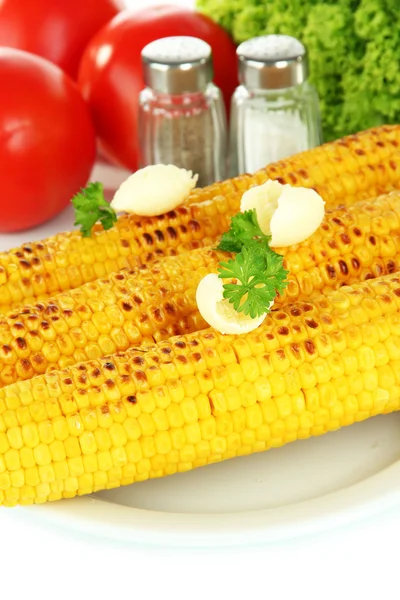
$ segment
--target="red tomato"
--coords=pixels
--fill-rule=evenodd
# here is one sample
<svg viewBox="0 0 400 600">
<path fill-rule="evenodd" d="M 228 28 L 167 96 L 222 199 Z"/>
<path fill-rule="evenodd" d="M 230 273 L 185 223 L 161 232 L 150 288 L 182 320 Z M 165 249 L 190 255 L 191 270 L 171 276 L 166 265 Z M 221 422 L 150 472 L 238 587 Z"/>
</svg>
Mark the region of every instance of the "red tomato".
<svg viewBox="0 0 400 600">
<path fill-rule="evenodd" d="M 21 49 L 44 57 L 58 65 L 72 77 L 76 79 L 80 58 L 87 44 L 96 32 L 119 12 L 119 0 L 1 0 L 0 5 L 0 46 L 6 46 Z"/>
<path fill-rule="evenodd" d="M 86 183 L 95 159 L 95 133 L 88 109 L 76 85 L 62 70 L 44 59 L 22 51 L 8 48 L 0 48 L 0 82 L 6 93 L 0 94 L 0 233 L 28 229 L 48 220 L 61 211 L 69 202 L 74 194 Z"/>
<path fill-rule="evenodd" d="M 107 157 L 133 170 L 137 169 L 137 110 L 138 94 L 144 86 L 142 75 L 141 51 L 145 45 L 156 39 L 176 35 L 186 35 L 198 37 L 209 43 L 213 50 L 215 82 L 222 89 L 227 105 L 237 84 L 237 66 L 235 45 L 226 32 L 209 18 L 192 10 L 174 6 L 159 6 L 137 11 L 124 11 L 118 15 L 95 36 L 88 46 L 83 56 L 79 73 L 78 83 L 85 98 L 90 104 L 101 148 Z"/>
</svg>

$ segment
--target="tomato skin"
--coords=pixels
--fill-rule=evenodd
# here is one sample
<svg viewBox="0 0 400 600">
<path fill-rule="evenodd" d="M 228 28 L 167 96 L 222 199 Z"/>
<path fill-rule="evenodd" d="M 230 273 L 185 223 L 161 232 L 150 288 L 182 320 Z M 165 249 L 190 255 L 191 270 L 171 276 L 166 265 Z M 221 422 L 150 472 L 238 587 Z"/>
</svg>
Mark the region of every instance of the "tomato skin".
<svg viewBox="0 0 400 600">
<path fill-rule="evenodd" d="M 5 83 L 6 93 L 0 95 L 0 232 L 14 232 L 34 227 L 52 218 L 68 205 L 72 197 L 87 181 L 94 163 L 96 152 L 95 132 L 88 109 L 75 83 L 60 69 L 46 60 L 19 50 L 0 48 L 0 81 Z"/>
<path fill-rule="evenodd" d="M 1 0 L 0 5 L 0 46 L 6 46 L 21 49 L 41 56 L 55 63 L 68 73 L 71 77 L 76 78 L 80 59 L 85 47 L 94 34 L 118 13 L 120 9 L 119 0 Z"/>
<path fill-rule="evenodd" d="M 82 58 L 78 79 L 78 84 L 91 109 L 102 152 L 111 160 L 133 170 L 137 169 L 137 108 L 138 96 L 144 85 L 142 76 L 141 51 L 146 44 L 159 38 L 175 35 L 190 35 L 201 38 L 210 44 L 213 50 L 215 82 L 223 91 L 226 105 L 229 110 L 230 98 L 237 84 L 237 62 L 235 45 L 227 33 L 209 18 L 195 11 L 175 6 L 166 5 L 148 8 L 138 11 L 125 11 L 119 14 L 96 35 L 89 44 Z"/>
</svg>

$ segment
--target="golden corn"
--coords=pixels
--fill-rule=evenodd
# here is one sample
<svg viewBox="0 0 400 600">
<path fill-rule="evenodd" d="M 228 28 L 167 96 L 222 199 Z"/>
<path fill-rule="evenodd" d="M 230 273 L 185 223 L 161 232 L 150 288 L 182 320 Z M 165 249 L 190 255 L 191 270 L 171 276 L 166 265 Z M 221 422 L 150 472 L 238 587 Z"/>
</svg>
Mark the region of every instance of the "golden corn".
<svg viewBox="0 0 400 600">
<path fill-rule="evenodd" d="M 144 343 L 166 339 L 174 335 L 192 332 L 208 327 L 197 310 L 195 294 L 199 282 L 206 273 L 217 272 L 219 261 L 227 259 L 227 254 L 210 249 L 201 249 L 175 257 L 166 258 L 134 272 L 121 272 L 57 296 L 52 300 L 18 311 L 0 320 L 0 387 L 29 378 L 54 368 L 62 368 L 83 361 L 99 358 Z M 312 294 L 400 270 L 400 192 L 392 192 L 373 201 L 362 201 L 348 208 L 333 209 L 327 213 L 320 229 L 310 238 L 295 246 L 279 250 L 285 257 L 285 266 L 289 272 L 289 284 L 284 295 L 276 299 L 275 309 L 287 302 L 309 298 Z"/>
<path fill-rule="evenodd" d="M 289 304 L 270 314 L 262 326 L 252 333 L 241 336 L 224 336 L 210 329 L 161 342 L 146 350 L 135 350 L 53 372 L 0 389 L 0 504 L 8 505 L 40 503 L 89 493 L 188 470 L 211 463 L 280 446 L 291 441 L 325 433 L 378 414 L 400 409 L 400 277 L 389 275 L 316 297 L 313 301 Z"/>
<path fill-rule="evenodd" d="M 271 165 L 252 175 L 244 175 L 194 191 L 187 200 L 187 205 L 160 217 L 146 218 L 124 215 L 111 230 L 105 232 L 99 224 L 90 238 L 83 238 L 78 231 L 58 235 L 39 243 L 28 244 L 8 252 L 0 253 L 0 312 L 8 312 L 12 305 L 32 303 L 127 267 L 131 269 L 162 256 L 174 254 L 212 243 L 228 227 L 228 219 L 238 211 L 241 197 L 245 190 L 270 178 L 296 185 L 316 188 L 329 206 L 349 205 L 358 200 L 378 195 L 400 187 L 400 169 L 397 165 L 400 157 L 400 126 L 386 126 L 367 131 L 311 150 Z"/>
<path fill-rule="evenodd" d="M 216 271 L 219 261 L 226 258 L 226 254 L 209 248 L 195 251 L 174 257 L 170 257 L 131 272 L 127 271 L 109 275 L 108 279 L 100 279 L 54 297 L 49 301 L 18 310 L 6 317 L 0 317 L 0 387 L 29 378 L 53 368 L 62 368 L 79 362 L 102 357 L 140 344 L 202 329 L 207 326 L 198 312 L 195 297 L 197 286 L 201 278 L 212 270 Z"/>
</svg>

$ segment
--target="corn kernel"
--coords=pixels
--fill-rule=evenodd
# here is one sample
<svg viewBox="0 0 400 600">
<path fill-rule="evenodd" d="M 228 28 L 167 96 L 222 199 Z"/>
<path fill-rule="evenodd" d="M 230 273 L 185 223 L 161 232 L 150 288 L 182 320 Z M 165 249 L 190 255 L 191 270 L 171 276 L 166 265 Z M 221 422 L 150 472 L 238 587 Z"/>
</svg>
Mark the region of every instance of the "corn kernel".
<svg viewBox="0 0 400 600">
<path fill-rule="evenodd" d="M 23 468 L 18 470 L 10 472 L 10 476 L 11 486 L 15 488 L 21 488 L 25 483 L 25 476 Z"/>
<path fill-rule="evenodd" d="M 144 413 L 146 413 L 150 414 L 155 410 L 156 406 L 156 402 L 153 393 L 150 391 L 145 391 L 147 392 L 142 392 L 137 395 L 138 402 L 140 403 L 141 411 Z"/>
<path fill-rule="evenodd" d="M 270 427 L 266 424 L 262 424 L 256 428 L 256 440 L 261 441 L 268 441 L 270 438 L 271 433 L 270 432 Z M 229 437 L 228 439 L 228 448 L 230 448 Z M 240 442 L 240 437 L 239 439 L 239 444 Z"/>
<path fill-rule="evenodd" d="M 185 445 L 180 451 L 179 453 L 180 457 L 180 462 L 184 463 L 188 463 L 191 462 L 196 459 L 196 451 L 194 446 L 192 445 Z"/>
<path fill-rule="evenodd" d="M 68 437 L 69 436 L 69 432 L 66 418 L 64 417 L 59 417 L 53 420 L 53 426 L 55 438 L 61 441 L 65 441 Z M 39 438 L 38 436 L 38 442 L 36 443 L 39 443 Z"/>
<path fill-rule="evenodd" d="M 38 427 L 35 423 L 28 423 L 30 424 L 23 425 L 21 429 L 23 441 L 26 446 L 30 448 L 33 448 L 38 445 L 40 441 Z M 1 443 L 0 445 L 0 452 L 1 450 Z"/>
<path fill-rule="evenodd" d="M 20 427 L 11 427 L 7 432 L 7 436 L 9 443 L 10 447 L 17 450 L 21 448 L 22 448 L 23 444 L 22 431 Z"/>
<path fill-rule="evenodd" d="M 186 439 L 189 444 L 196 444 L 201 441 L 201 431 L 200 426 L 198 422 L 194 422 L 196 423 L 191 423 L 184 426 L 184 431 Z"/>
<path fill-rule="evenodd" d="M 226 366 L 226 372 L 229 378 L 230 383 L 234 388 L 238 388 L 245 380 L 243 372 L 241 365 L 237 364 L 238 363 L 234 363 Z"/>
<path fill-rule="evenodd" d="M 45 466 L 39 466 L 38 471 L 39 469 L 39 473 L 40 481 L 43 483 L 50 483 L 54 481 L 55 481 L 55 473 L 54 469 L 51 465 L 47 465 Z"/>
<path fill-rule="evenodd" d="M 4 459 L 6 464 L 7 469 L 11 471 L 17 470 L 21 468 L 21 464 L 20 455 L 18 451 L 18 450 L 13 449 L 9 449 L 4 455 Z"/>
<path fill-rule="evenodd" d="M 108 451 L 102 451 L 98 452 L 97 456 L 99 468 L 102 471 L 107 471 L 112 468 L 113 464 L 111 455 L 110 451 L 106 450 Z"/>
<path fill-rule="evenodd" d="M 75 436 L 80 436 L 84 430 L 84 426 L 80 414 L 74 414 L 72 415 L 68 415 L 66 419 L 68 430 L 70 435 Z"/>
<path fill-rule="evenodd" d="M 285 429 L 285 425 L 283 421 L 279 419 L 278 418 L 275 422 L 270 425 L 270 429 L 272 438 L 280 438 L 284 435 Z"/>
<path fill-rule="evenodd" d="M 83 461 L 81 456 L 77 456 L 79 457 L 69 458 L 67 459 L 69 472 L 70 476 L 75 477 L 80 475 L 84 473 L 84 468 Z"/>
<path fill-rule="evenodd" d="M 8 490 L 11 486 L 11 483 L 10 474 L 7 472 L 0 474 L 0 491 Z"/>
<path fill-rule="evenodd" d="M 25 471 L 25 480 L 27 485 L 29 486 L 36 487 L 39 483 L 40 481 L 38 468 L 36 467 L 32 467 L 34 468 L 27 468 Z M 1 481 L 1 475 L 0 477 L 0 483 Z M 1 488 L 1 482 L 0 484 L 0 490 Z"/>
<path fill-rule="evenodd" d="M 82 458 L 85 473 L 93 473 L 97 471 L 98 469 L 98 464 L 97 455 L 83 455 Z"/>
<path fill-rule="evenodd" d="M 94 433 L 94 437 L 97 445 L 98 450 L 108 450 L 112 445 L 111 439 L 108 430 L 99 427 Z"/>
<path fill-rule="evenodd" d="M 81 446 L 82 453 L 86 455 L 91 454 L 95 454 L 97 450 L 97 446 L 94 434 L 89 431 L 84 431 L 79 438 L 80 448 Z"/>
<path fill-rule="evenodd" d="M 199 417 L 197 408 L 195 400 L 190 398 L 186 398 L 181 402 L 180 407 L 185 423 L 193 423 L 197 421 Z"/>
<path fill-rule="evenodd" d="M 77 477 L 69 477 L 65 479 L 64 485 L 64 489 L 66 493 L 68 493 L 75 494 L 79 488 L 79 482 Z M 68 497 L 65 493 L 63 497 Z"/>
<path fill-rule="evenodd" d="M 263 416 L 259 405 L 255 405 L 250 407 L 246 408 L 246 426 L 250 429 L 256 430 L 255 429 L 262 425 L 263 420 Z"/>
<path fill-rule="evenodd" d="M 145 458 L 143 458 L 138 462 L 136 466 L 138 475 L 148 474 L 150 472 L 151 468 L 151 463 L 149 459 Z"/>
<path fill-rule="evenodd" d="M 148 436 L 150 437 L 143 437 L 141 441 L 142 449 L 143 456 L 146 458 L 150 458 L 156 454 L 155 442 L 153 436 Z"/>
<path fill-rule="evenodd" d="M 110 452 L 114 467 L 122 467 L 122 466 L 127 464 L 128 460 L 127 455 L 125 448 L 121 447 L 115 447 L 117 448 L 112 448 Z"/>
<path fill-rule="evenodd" d="M 163 432 L 157 431 L 154 437 L 154 441 L 157 454 L 168 454 L 172 449 L 170 436 L 168 432 Z"/>
<path fill-rule="evenodd" d="M 81 455 L 81 450 L 78 438 L 73 436 L 69 436 L 64 442 L 65 451 L 68 458 L 75 458 Z"/>
<path fill-rule="evenodd" d="M 289 440 L 288 435 L 289 433 L 293 433 L 299 429 L 299 417 L 293 414 L 288 416 L 285 420 L 285 425 L 286 435 L 285 439 L 288 441 L 294 441 L 295 438 Z"/>
<path fill-rule="evenodd" d="M 126 448 L 127 455 L 129 463 L 138 463 L 142 458 L 142 450 L 141 445 L 139 441 L 135 440 L 136 441 L 131 441 L 127 443 Z M 98 457 L 99 459 L 99 467 L 102 471 L 100 464 L 100 457 Z"/>
<path fill-rule="evenodd" d="M 106 473 L 101 471 L 98 471 L 94 473 L 93 478 L 93 483 L 94 491 L 101 490 L 105 488 L 108 479 Z"/>
<path fill-rule="evenodd" d="M 158 431 L 164 431 L 168 430 L 169 426 L 167 415 L 165 409 L 156 408 L 152 414 L 153 419 L 155 426 Z M 130 434 L 127 430 L 128 439 L 137 439 L 140 435 L 140 428 L 135 420 L 132 424 L 130 428 Z M 126 421 L 124 427 L 126 429 Z"/>
<path fill-rule="evenodd" d="M 166 410 L 168 420 L 171 427 L 178 428 L 184 426 L 184 420 L 183 416 L 182 411 L 179 405 L 172 403 Z"/>
<path fill-rule="evenodd" d="M 183 428 L 179 428 L 175 429 L 171 429 L 170 432 L 171 441 L 173 449 L 179 450 L 180 449 L 185 445 L 186 441 L 186 436 L 184 431 Z"/>
<path fill-rule="evenodd" d="M 199 394 L 195 399 L 198 415 L 199 419 L 204 419 L 210 416 L 211 416 L 211 408 L 210 403 L 208 397 L 204 394 Z"/>
<path fill-rule="evenodd" d="M 260 405 L 263 417 L 263 421 L 268 424 L 271 424 L 278 419 L 278 411 L 276 403 L 272 400 L 271 400 L 260 403 Z"/>
<path fill-rule="evenodd" d="M 125 446 L 128 440 L 126 433 L 123 427 L 120 423 L 115 423 L 109 428 L 110 437 L 112 442 L 115 447 Z M 151 420 L 148 422 L 154 424 L 150 416 L 148 415 L 141 415 L 140 420 L 141 427 L 144 419 L 148 420 L 149 419 Z M 143 434 L 145 435 L 144 428 L 142 427 Z M 147 424 L 146 427 L 150 427 Z"/>
<path fill-rule="evenodd" d="M 248 446 L 253 446 L 256 441 L 256 435 L 254 430 L 246 429 L 242 432 L 241 436 L 241 440 L 243 445 L 245 446 L 250 445 Z"/>
<path fill-rule="evenodd" d="M 314 426 L 315 418 L 314 413 L 307 411 L 305 411 L 305 412 L 299 415 L 299 427 L 304 430 L 309 429 Z"/>
</svg>

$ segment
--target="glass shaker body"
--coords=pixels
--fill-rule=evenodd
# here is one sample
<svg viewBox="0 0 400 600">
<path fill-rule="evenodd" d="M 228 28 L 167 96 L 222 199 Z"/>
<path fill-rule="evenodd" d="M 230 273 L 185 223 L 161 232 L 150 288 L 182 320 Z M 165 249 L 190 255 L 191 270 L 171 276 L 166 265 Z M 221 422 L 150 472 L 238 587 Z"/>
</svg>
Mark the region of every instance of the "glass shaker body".
<svg viewBox="0 0 400 600">
<path fill-rule="evenodd" d="M 242 85 L 237 88 L 232 98 L 230 140 L 230 172 L 232 176 L 241 173 L 247 172 L 251 173 L 271 163 L 309 149 L 322 143 L 322 136 L 318 94 L 310 82 L 306 81 L 295 86 L 284 89 L 250 89 Z"/>
<path fill-rule="evenodd" d="M 253 172 L 271 163 L 309 149 L 321 143 L 322 138 L 318 94 L 308 80 L 308 60 L 306 48 L 298 39 L 288 36 L 279 34 L 260 36 L 243 42 L 237 49 L 240 85 L 233 94 L 232 105 L 230 140 L 230 171 L 232 175 L 244 172 Z"/>
<path fill-rule="evenodd" d="M 148 87 L 141 92 L 139 99 L 138 127 L 139 131 L 139 155 L 141 167 L 153 164 L 171 164 L 190 170 L 199 175 L 198 186 L 208 185 L 226 176 L 227 125 L 224 105 L 221 92 L 213 83 L 208 83 L 204 91 L 188 92 L 180 94 L 170 94 L 158 92 Z"/>
</svg>

